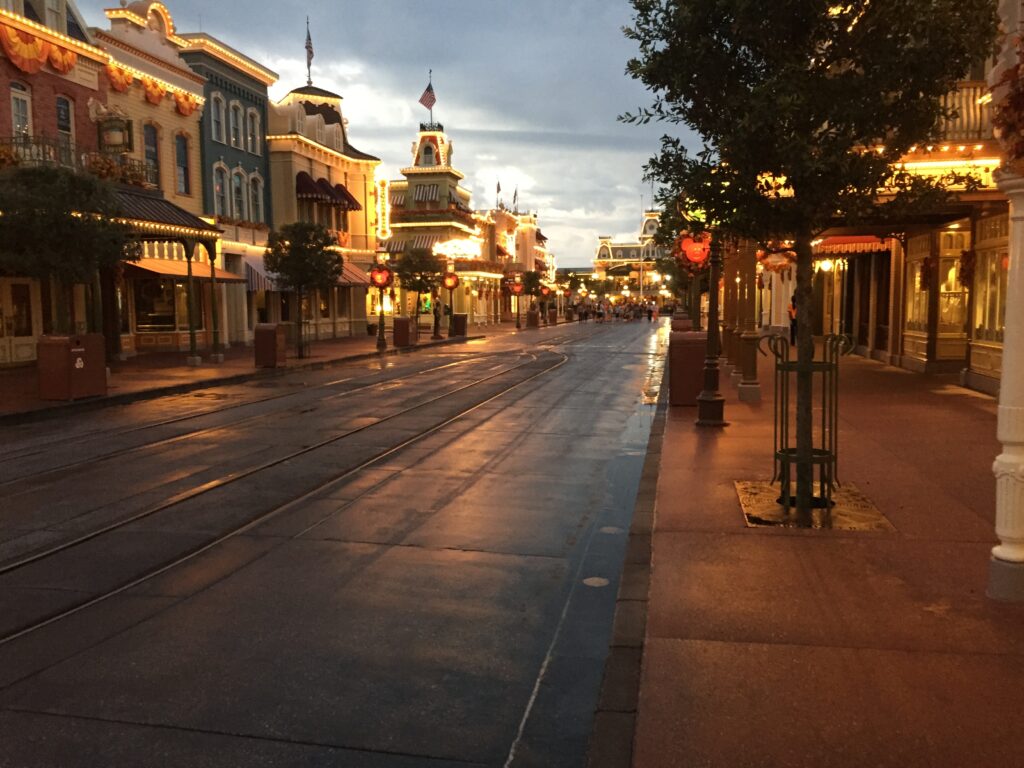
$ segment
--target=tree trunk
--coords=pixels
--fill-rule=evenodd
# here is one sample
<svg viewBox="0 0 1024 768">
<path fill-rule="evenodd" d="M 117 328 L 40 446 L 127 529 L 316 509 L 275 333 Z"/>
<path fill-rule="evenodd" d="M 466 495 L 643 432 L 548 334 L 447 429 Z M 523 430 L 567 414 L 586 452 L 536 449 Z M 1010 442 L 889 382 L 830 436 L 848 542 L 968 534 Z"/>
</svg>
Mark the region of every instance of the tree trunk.
<svg viewBox="0 0 1024 768">
<path fill-rule="evenodd" d="M 809 526 L 813 523 L 812 505 L 814 482 L 813 445 L 813 378 L 812 363 L 814 359 L 812 286 L 813 278 L 813 262 L 810 234 L 800 232 L 795 241 L 797 257 L 796 273 L 797 344 L 796 405 L 796 508 L 798 524 Z"/>
</svg>

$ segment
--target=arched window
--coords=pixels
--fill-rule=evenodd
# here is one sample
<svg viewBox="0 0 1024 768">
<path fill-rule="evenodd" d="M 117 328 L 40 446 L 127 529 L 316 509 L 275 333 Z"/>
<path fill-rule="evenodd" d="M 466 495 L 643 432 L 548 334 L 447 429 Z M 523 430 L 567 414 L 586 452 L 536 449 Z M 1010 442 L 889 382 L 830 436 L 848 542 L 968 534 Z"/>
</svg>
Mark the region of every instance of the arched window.
<svg viewBox="0 0 1024 768">
<path fill-rule="evenodd" d="M 238 104 L 234 103 L 230 106 L 229 126 L 231 141 L 231 145 L 237 147 L 242 147 L 242 112 L 241 108 Z"/>
<path fill-rule="evenodd" d="M 177 193 L 186 195 L 191 194 L 190 183 L 190 168 L 188 152 L 189 146 L 189 141 L 187 136 L 180 134 L 175 137 L 175 157 L 176 179 L 176 187 Z"/>
<path fill-rule="evenodd" d="M 249 204 L 250 220 L 257 223 L 263 223 L 264 219 L 263 206 L 263 181 L 257 176 L 253 176 L 250 180 L 249 184 L 250 190 L 250 199 Z"/>
<path fill-rule="evenodd" d="M 214 198 L 215 214 L 218 216 L 226 216 L 228 213 L 227 171 L 222 167 L 215 167 L 214 172 Z"/>
<path fill-rule="evenodd" d="M 423 151 L 424 165 L 434 165 L 434 155 L 433 146 L 430 144 L 425 144 Z"/>
<path fill-rule="evenodd" d="M 232 197 L 233 209 L 232 214 L 236 219 L 246 220 L 246 180 L 244 174 L 240 172 L 235 172 L 232 176 Z"/>
<path fill-rule="evenodd" d="M 158 186 L 160 185 L 159 148 L 159 139 L 157 127 L 151 124 L 147 124 L 143 126 L 144 149 L 144 161 L 147 168 L 147 181 Z"/>
<path fill-rule="evenodd" d="M 261 142 L 260 119 L 258 113 L 254 110 L 249 110 L 247 114 L 247 150 L 251 153 L 259 155 L 261 152 Z"/>
<path fill-rule="evenodd" d="M 32 135 L 32 115 L 31 92 L 28 87 L 18 82 L 11 82 L 12 125 L 13 135 L 17 137 L 28 137 Z"/>
<path fill-rule="evenodd" d="M 225 144 L 225 107 L 223 99 L 218 95 L 212 95 L 211 117 L 212 135 L 212 139 Z"/>
</svg>

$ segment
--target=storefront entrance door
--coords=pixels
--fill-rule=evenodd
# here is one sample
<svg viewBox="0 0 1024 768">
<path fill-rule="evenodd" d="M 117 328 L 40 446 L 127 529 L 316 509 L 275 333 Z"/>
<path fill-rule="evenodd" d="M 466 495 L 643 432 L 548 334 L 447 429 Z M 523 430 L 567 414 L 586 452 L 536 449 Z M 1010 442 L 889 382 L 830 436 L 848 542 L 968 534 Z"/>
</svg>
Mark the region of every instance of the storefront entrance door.
<svg viewBox="0 0 1024 768">
<path fill-rule="evenodd" d="M 36 357 L 36 341 L 41 329 L 41 309 L 38 287 L 32 280 L 16 278 L 0 279 L 0 366 L 34 361 Z"/>
</svg>

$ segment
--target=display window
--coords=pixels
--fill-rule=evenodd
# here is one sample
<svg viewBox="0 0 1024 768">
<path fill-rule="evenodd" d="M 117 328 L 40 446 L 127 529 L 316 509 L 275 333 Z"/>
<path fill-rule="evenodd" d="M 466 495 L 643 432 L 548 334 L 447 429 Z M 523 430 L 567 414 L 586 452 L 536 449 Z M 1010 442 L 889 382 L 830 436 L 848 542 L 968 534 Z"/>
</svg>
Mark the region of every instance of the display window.
<svg viewBox="0 0 1024 768">
<path fill-rule="evenodd" d="M 188 318 L 187 286 L 185 282 L 164 278 L 147 278 L 133 281 L 135 327 L 137 332 L 170 332 L 189 329 Z M 195 326 L 197 330 L 203 330 L 203 316 L 200 297 L 196 295 L 195 300 L 196 311 Z"/>
</svg>

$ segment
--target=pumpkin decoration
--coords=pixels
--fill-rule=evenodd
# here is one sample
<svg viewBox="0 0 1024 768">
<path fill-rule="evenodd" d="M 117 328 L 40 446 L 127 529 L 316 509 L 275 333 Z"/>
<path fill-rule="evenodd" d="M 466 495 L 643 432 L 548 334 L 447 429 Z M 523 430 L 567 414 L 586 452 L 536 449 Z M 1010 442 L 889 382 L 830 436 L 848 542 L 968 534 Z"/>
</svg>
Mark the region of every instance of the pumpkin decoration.
<svg viewBox="0 0 1024 768">
<path fill-rule="evenodd" d="M 111 86 L 116 92 L 124 92 L 131 86 L 134 80 L 134 75 L 128 70 L 120 67 L 113 63 L 108 63 L 105 69 L 105 71 Z"/>
<path fill-rule="evenodd" d="M 155 105 L 159 105 L 166 93 L 166 87 L 161 83 L 153 79 L 143 76 L 142 81 L 146 101 Z"/>
</svg>

